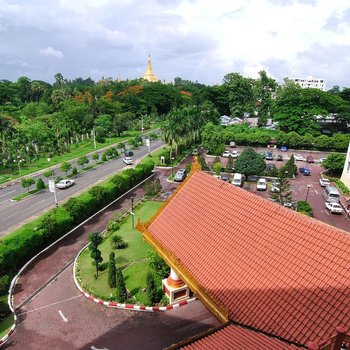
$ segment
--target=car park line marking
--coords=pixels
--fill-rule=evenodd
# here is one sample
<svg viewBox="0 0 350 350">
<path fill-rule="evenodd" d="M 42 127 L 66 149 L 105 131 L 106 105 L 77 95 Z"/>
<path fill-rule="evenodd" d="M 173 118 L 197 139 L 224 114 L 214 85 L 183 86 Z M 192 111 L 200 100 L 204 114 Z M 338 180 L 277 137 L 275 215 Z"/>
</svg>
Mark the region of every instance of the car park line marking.
<svg viewBox="0 0 350 350">
<path fill-rule="evenodd" d="M 74 299 L 82 296 L 82 294 L 80 294 L 73 297 L 60 301 L 53 303 L 37 308 L 30 310 L 17 314 L 17 316 L 19 316 L 27 314 L 47 308 L 67 301 L 72 300 Z"/>
<path fill-rule="evenodd" d="M 110 350 L 106 348 L 98 348 L 94 346 L 91 346 L 91 349 L 94 350 Z"/>
<path fill-rule="evenodd" d="M 59 313 L 62 318 L 64 322 L 68 322 L 68 320 L 63 314 L 61 310 L 59 310 Z"/>
</svg>

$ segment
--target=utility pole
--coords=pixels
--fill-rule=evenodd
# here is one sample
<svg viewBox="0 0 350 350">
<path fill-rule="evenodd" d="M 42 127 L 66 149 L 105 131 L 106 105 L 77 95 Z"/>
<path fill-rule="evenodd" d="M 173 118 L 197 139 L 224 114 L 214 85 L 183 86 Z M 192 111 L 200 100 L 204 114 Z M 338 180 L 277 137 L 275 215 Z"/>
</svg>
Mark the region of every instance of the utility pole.
<svg viewBox="0 0 350 350">
<path fill-rule="evenodd" d="M 134 229 L 134 197 L 129 198 L 131 199 L 131 208 L 132 224 L 132 229 Z"/>
</svg>

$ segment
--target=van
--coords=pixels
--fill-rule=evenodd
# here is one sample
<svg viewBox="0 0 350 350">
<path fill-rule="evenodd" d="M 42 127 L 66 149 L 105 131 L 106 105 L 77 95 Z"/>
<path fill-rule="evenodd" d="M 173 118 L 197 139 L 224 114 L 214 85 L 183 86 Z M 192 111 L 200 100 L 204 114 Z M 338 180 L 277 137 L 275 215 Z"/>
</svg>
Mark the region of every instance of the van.
<svg viewBox="0 0 350 350">
<path fill-rule="evenodd" d="M 338 203 L 339 202 L 340 194 L 337 188 L 333 186 L 327 186 L 324 191 L 323 194 L 324 197 L 326 201 L 330 202 L 334 202 Z"/>
<path fill-rule="evenodd" d="M 233 185 L 241 187 L 242 185 L 242 174 L 238 173 L 235 173 L 233 179 L 232 183 Z"/>
</svg>

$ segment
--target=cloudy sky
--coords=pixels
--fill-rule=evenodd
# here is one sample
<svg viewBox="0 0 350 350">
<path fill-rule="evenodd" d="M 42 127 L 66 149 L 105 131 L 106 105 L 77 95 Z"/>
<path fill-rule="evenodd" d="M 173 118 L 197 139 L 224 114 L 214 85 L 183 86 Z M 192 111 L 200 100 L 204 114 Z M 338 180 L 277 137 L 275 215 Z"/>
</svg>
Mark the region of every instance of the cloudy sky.
<svg viewBox="0 0 350 350">
<path fill-rule="evenodd" d="M 327 79 L 327 89 L 335 85 L 350 87 L 350 0 L 137 0 L 0 0 L 0 79 L 16 80 L 21 76 L 26 76 L 32 80 L 40 79 L 52 83 L 55 74 L 59 72 L 68 80 L 80 77 L 98 80 L 102 77 L 108 78 L 131 79 L 143 76 L 150 51 L 154 70 L 160 80 L 170 81 L 176 76 L 206 84 L 221 84 L 225 73 L 238 72 L 245 76 L 256 77 L 258 72 L 263 69 L 282 83 L 284 77 L 305 77 L 310 76 Z"/>
</svg>

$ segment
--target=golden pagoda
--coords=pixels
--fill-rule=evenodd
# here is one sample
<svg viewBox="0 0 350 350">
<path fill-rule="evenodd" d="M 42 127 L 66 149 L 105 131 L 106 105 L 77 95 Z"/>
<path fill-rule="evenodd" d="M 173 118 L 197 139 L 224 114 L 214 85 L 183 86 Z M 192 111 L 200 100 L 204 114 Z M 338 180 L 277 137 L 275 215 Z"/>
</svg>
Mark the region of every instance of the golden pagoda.
<svg viewBox="0 0 350 350">
<path fill-rule="evenodd" d="M 153 71 L 152 67 L 150 54 L 149 53 L 148 60 L 148 61 L 145 73 L 143 77 L 143 79 L 144 79 L 150 82 L 157 82 L 158 80 Z"/>
</svg>

